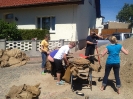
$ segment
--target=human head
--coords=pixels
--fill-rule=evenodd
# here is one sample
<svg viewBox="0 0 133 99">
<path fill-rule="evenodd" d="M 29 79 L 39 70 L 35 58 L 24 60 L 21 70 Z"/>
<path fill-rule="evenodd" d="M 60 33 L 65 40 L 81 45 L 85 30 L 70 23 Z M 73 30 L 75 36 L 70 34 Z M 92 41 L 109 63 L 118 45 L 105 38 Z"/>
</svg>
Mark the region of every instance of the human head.
<svg viewBox="0 0 133 99">
<path fill-rule="evenodd" d="M 96 35 L 95 34 L 95 31 L 91 31 L 90 34 L 92 36 Z"/>
<path fill-rule="evenodd" d="M 109 39 L 109 41 L 113 44 L 117 44 L 117 38 L 114 36 L 110 36 Z"/>
<path fill-rule="evenodd" d="M 70 42 L 69 45 L 70 50 L 71 49 L 76 46 L 76 43 L 74 42 Z"/>
<path fill-rule="evenodd" d="M 50 35 L 48 34 L 46 34 L 44 38 L 44 39 L 48 41 L 50 39 Z"/>
</svg>

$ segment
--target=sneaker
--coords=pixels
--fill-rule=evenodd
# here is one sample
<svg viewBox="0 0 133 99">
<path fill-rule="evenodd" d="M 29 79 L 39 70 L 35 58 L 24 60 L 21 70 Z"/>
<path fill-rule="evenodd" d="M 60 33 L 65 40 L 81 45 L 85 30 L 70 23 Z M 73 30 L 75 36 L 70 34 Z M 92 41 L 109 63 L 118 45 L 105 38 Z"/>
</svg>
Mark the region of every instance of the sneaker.
<svg viewBox="0 0 133 99">
<path fill-rule="evenodd" d="M 65 83 L 64 79 L 63 81 L 62 79 L 61 82 Z"/>
<path fill-rule="evenodd" d="M 55 83 L 58 85 L 64 85 L 64 83 L 60 81 L 60 82 Z"/>
<path fill-rule="evenodd" d="M 47 73 L 41 72 L 42 75 L 45 75 Z"/>
</svg>

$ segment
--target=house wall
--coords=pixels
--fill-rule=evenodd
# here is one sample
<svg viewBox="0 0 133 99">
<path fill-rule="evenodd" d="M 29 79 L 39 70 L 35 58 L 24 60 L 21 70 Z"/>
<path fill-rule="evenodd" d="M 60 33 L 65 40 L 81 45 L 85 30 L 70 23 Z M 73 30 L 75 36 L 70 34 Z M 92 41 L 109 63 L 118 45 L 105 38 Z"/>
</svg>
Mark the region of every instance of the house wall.
<svg viewBox="0 0 133 99">
<path fill-rule="evenodd" d="M 101 24 L 103 23 L 103 18 L 102 17 L 100 18 L 96 18 L 96 29 L 101 28 L 103 29 L 105 27 Z"/>
<path fill-rule="evenodd" d="M 96 11 L 95 4 L 95 0 L 91 0 L 92 2 L 92 4 L 89 3 L 90 0 L 84 0 L 84 5 L 79 5 L 77 9 L 77 37 L 76 37 L 79 41 L 79 47 L 81 50 L 84 46 L 85 48 L 86 43 L 86 41 L 85 43 L 87 37 L 89 33 L 87 32 L 89 32 L 89 28 L 95 28 L 96 20 Z"/>
<path fill-rule="evenodd" d="M 66 40 L 72 41 L 76 41 L 75 35 L 76 29 L 76 19 L 77 19 L 76 17 L 77 13 L 75 12 L 77 8 L 78 5 L 74 5 L 75 4 L 71 5 L 67 5 L 53 6 L 49 6 L 33 8 L 26 8 L 12 9 L 0 10 L 0 18 L 3 18 L 3 14 L 9 13 L 13 13 L 15 18 L 16 16 L 18 19 L 19 20 L 15 22 L 17 23 L 19 29 L 36 29 L 37 19 L 37 17 L 54 16 L 56 17 L 56 21 L 55 30 L 56 31 L 52 32 L 51 36 L 51 40 L 65 39 Z"/>
<path fill-rule="evenodd" d="M 13 9 L 0 10 L 0 18 L 2 18 L 4 13 L 13 13 L 15 18 L 16 16 L 18 19 L 19 20 L 15 22 L 17 23 L 19 29 L 36 29 L 37 19 L 37 17 L 53 16 L 57 17 L 56 18 L 55 32 L 52 32 L 51 36 L 51 40 L 55 40 L 64 39 L 67 41 L 79 41 L 78 46 L 79 44 L 78 48 L 80 49 L 84 47 L 86 43 L 85 40 L 88 35 L 89 28 L 95 28 L 96 19 L 96 15 L 95 0 L 84 0 L 84 4 L 78 4 L 80 5 L 74 4 L 68 5 L 50 6 L 29 8 L 25 8 Z M 89 1 L 92 1 L 92 4 L 89 3 Z"/>
<path fill-rule="evenodd" d="M 128 29 L 128 28 L 130 24 L 131 23 L 127 23 L 117 22 L 107 22 L 109 23 L 105 25 L 104 28 L 107 29 Z"/>
</svg>

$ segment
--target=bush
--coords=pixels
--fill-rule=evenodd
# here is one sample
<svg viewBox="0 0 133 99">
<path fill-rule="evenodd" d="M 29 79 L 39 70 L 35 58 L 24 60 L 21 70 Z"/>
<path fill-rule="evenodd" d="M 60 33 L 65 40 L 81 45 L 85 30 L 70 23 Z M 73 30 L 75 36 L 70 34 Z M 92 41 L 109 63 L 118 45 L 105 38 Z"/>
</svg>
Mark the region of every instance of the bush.
<svg viewBox="0 0 133 99">
<path fill-rule="evenodd" d="M 31 29 L 33 30 L 23 30 L 19 29 L 19 31 L 18 29 L 20 36 L 21 34 L 22 40 L 31 40 L 33 38 L 38 38 L 36 39 L 40 40 L 44 39 L 44 36 L 50 32 L 47 30 Z"/>
<path fill-rule="evenodd" d="M 50 32 L 48 30 L 44 30 L 34 29 L 30 30 L 26 29 L 28 30 L 22 29 L 17 29 L 17 25 L 14 23 L 8 23 L 2 20 L 0 20 L 0 39 L 5 39 L 9 41 L 13 41 L 24 40 L 31 40 L 33 38 L 38 38 L 36 39 L 40 40 L 44 39 L 44 36 Z"/>
<path fill-rule="evenodd" d="M 0 39 L 13 40 L 20 40 L 21 38 L 21 36 L 18 32 L 18 31 L 17 27 L 15 23 L 9 23 L 2 20 L 0 20 Z"/>
</svg>

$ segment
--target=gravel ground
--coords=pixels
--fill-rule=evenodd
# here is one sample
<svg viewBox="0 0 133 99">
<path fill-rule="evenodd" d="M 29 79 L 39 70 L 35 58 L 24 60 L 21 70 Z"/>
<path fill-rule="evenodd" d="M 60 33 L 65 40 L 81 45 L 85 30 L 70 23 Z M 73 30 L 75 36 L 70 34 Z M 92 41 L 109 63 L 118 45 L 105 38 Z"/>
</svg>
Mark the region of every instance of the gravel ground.
<svg viewBox="0 0 133 99">
<path fill-rule="evenodd" d="M 12 87 L 14 85 L 18 86 L 23 84 L 34 85 L 38 83 L 40 83 L 41 93 L 39 97 L 39 99 L 85 99 L 85 95 L 89 97 L 89 99 L 133 99 L 133 94 L 132 96 L 133 90 L 132 76 L 133 64 L 132 62 L 133 58 L 133 53 L 131 53 L 132 46 L 128 46 L 126 47 L 130 50 L 130 54 L 125 57 L 122 53 L 121 69 L 120 74 L 120 75 L 122 83 L 121 92 L 122 93 L 118 95 L 115 90 L 115 84 L 114 75 L 112 71 L 111 72 L 109 77 L 109 81 L 107 86 L 105 90 L 104 91 L 100 91 L 100 89 L 99 89 L 102 83 L 102 78 L 104 75 L 104 66 L 106 58 L 101 59 L 101 63 L 103 68 L 102 67 L 101 72 L 93 72 L 93 81 L 92 92 L 90 89 L 82 88 L 73 92 L 71 89 L 71 85 L 67 83 L 64 83 L 66 84 L 62 86 L 58 86 L 57 87 L 56 82 L 50 74 L 42 75 L 40 74 L 41 68 L 41 62 L 40 64 L 41 58 L 35 59 L 31 59 L 30 64 L 27 64 L 23 66 L 18 67 L 14 67 L 0 68 L 0 99 L 5 99 L 5 96 L 8 92 L 11 86 Z M 84 49 L 79 51 L 73 54 L 78 56 L 79 54 L 80 53 L 84 53 Z M 80 91 L 85 94 L 82 96 L 76 94 L 76 91 Z M 104 45 L 103 47 L 99 52 L 105 48 Z M 96 65 L 98 65 L 99 66 L 97 62 Z M 129 42 L 131 42 L 130 39 Z M 38 61 L 38 62 L 35 61 L 39 60 Z M 78 80 L 77 83 L 79 83 Z M 127 44 L 129 43 L 124 43 Z"/>
<path fill-rule="evenodd" d="M 19 85 L 25 84 L 34 85 L 38 83 L 41 83 L 40 87 L 41 89 L 41 93 L 39 97 L 39 99 L 85 99 L 85 96 L 89 96 L 89 99 L 132 99 L 132 97 L 131 96 L 129 92 L 131 91 L 129 90 L 128 89 L 127 94 L 122 93 L 124 94 L 119 95 L 114 91 L 111 85 L 108 86 L 105 91 L 101 92 L 99 89 L 100 85 L 101 87 L 101 83 L 102 82 L 98 81 L 98 78 L 103 76 L 103 72 L 97 73 L 98 72 L 94 72 L 93 75 L 93 84 L 92 91 L 88 88 L 82 88 L 76 91 L 73 92 L 71 89 L 71 85 L 67 83 L 66 84 L 62 86 L 58 86 L 56 85 L 56 81 L 54 81 L 50 74 L 42 75 L 40 73 L 41 70 L 40 65 L 42 64 L 38 63 L 36 64 L 29 64 L 22 66 L 18 67 L 14 67 L 0 68 L 0 99 L 5 99 L 4 97 L 8 92 L 11 86 L 16 85 L 18 86 Z M 82 96 L 76 94 L 77 91 L 84 93 L 84 95 Z M 126 98 L 128 95 L 129 97 L 127 98 Z M 103 69 L 101 70 L 103 71 Z"/>
</svg>

